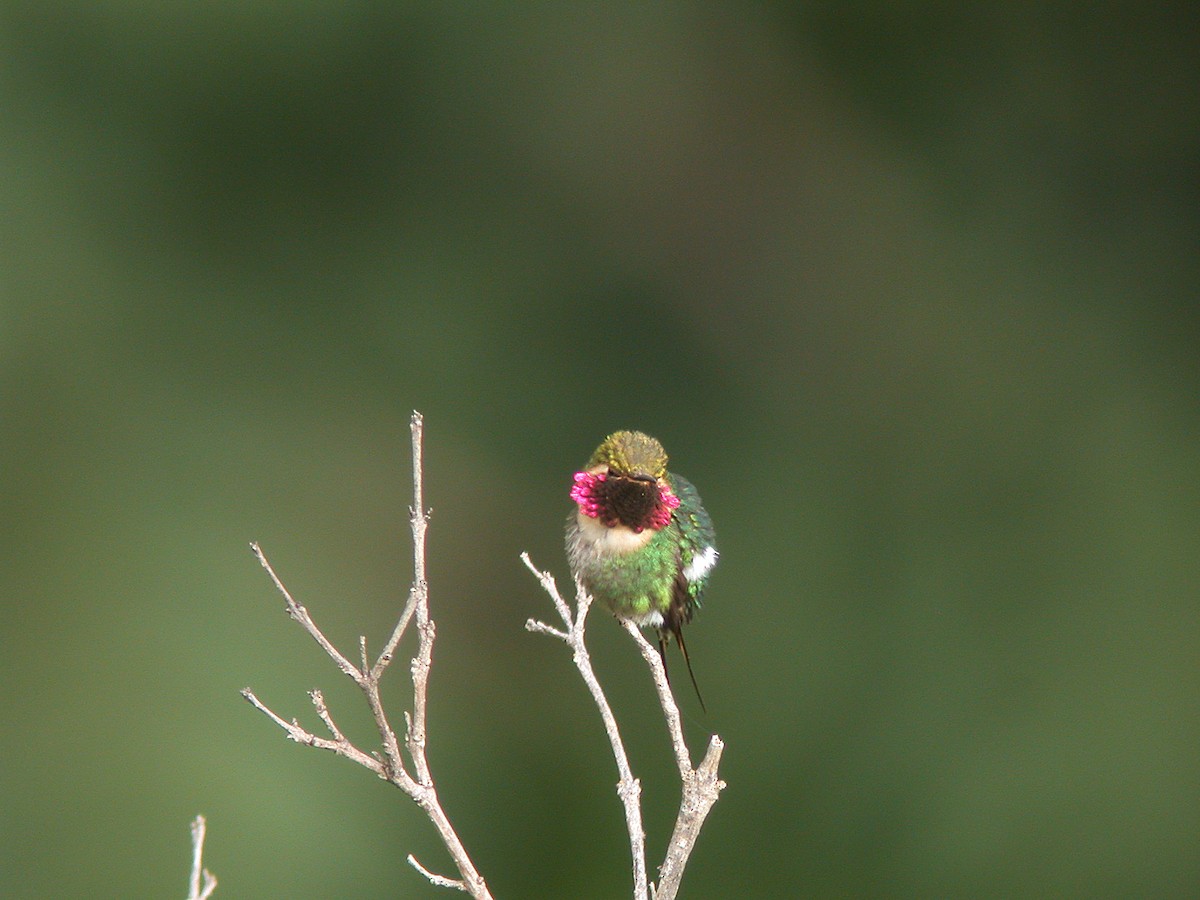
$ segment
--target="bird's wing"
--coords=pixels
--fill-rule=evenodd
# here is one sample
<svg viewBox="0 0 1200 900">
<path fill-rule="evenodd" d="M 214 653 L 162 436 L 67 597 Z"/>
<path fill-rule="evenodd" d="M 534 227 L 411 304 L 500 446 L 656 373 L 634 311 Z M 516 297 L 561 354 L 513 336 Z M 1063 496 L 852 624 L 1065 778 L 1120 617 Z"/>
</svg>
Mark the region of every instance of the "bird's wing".
<svg viewBox="0 0 1200 900">
<path fill-rule="evenodd" d="M 687 479 L 669 472 L 667 477 L 673 491 L 680 500 L 680 506 L 673 511 L 673 521 L 678 530 L 680 541 L 680 569 L 683 582 L 687 589 L 689 605 L 700 606 L 701 597 L 710 572 L 717 559 L 714 528 L 695 488 Z"/>
</svg>

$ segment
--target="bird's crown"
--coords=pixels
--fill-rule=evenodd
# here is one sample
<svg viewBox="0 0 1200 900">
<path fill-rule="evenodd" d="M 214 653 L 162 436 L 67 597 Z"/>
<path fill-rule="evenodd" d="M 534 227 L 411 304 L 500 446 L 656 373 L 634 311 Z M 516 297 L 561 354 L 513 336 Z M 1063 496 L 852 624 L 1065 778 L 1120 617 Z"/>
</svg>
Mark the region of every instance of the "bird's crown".
<svg viewBox="0 0 1200 900">
<path fill-rule="evenodd" d="M 620 431 L 610 434 L 597 448 L 588 464 L 589 469 L 604 465 L 614 474 L 627 476 L 649 475 L 659 480 L 665 476 L 668 457 L 661 443 L 654 438 L 638 431 Z"/>
</svg>

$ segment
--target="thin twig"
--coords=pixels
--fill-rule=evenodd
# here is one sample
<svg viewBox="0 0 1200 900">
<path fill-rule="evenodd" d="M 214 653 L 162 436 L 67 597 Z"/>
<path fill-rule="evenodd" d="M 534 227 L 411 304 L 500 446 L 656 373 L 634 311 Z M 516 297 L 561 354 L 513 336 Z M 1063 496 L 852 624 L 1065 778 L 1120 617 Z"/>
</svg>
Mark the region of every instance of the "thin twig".
<svg viewBox="0 0 1200 900">
<path fill-rule="evenodd" d="M 378 679 L 390 663 L 414 613 L 421 607 L 425 607 L 427 617 L 427 585 L 425 573 L 425 535 L 428 519 L 424 506 L 422 445 L 423 441 L 423 416 L 414 410 L 410 425 L 412 436 L 412 461 L 414 496 L 413 504 L 410 508 L 410 520 L 413 534 L 414 552 L 414 578 L 404 610 L 384 648 L 372 669 L 372 675 Z"/>
<path fill-rule="evenodd" d="M 413 536 L 414 577 L 405 607 L 385 646 L 373 665 L 369 665 L 365 635 L 359 642 L 360 666 L 354 665 L 333 646 L 316 625 L 306 608 L 290 595 L 256 543 L 250 546 L 286 600 L 288 614 L 302 626 L 345 675 L 349 676 L 362 691 L 378 728 L 383 750 L 382 755 L 361 751 L 338 730 L 319 690 L 310 695 L 319 718 L 333 738 L 321 738 L 300 726 L 295 720 L 287 721 L 265 706 L 249 688 L 241 691 L 247 700 L 284 730 L 291 740 L 346 757 L 396 785 L 422 808 L 440 835 L 462 877 L 456 881 L 427 871 L 410 857 L 410 862 L 435 885 L 460 889 L 478 900 L 490 900 L 492 896 L 441 806 L 426 757 L 427 688 L 432 662 L 432 650 L 436 629 L 429 615 L 425 560 L 425 534 L 429 516 L 423 505 L 422 458 L 423 418 L 415 411 L 411 420 L 414 498 L 410 516 Z M 412 662 L 413 712 L 405 713 L 406 731 L 404 742 L 416 776 L 410 773 L 400 752 L 400 742 L 391 726 L 380 695 L 380 682 L 413 618 L 417 625 L 417 652 Z"/>
<path fill-rule="evenodd" d="M 707 816 L 725 785 L 716 775 L 724 745 L 718 736 L 712 735 L 706 754 L 699 767 L 693 769 L 683 733 L 681 718 L 659 653 L 644 637 L 635 623 L 622 619 L 622 625 L 632 638 L 649 667 L 664 715 L 682 785 L 680 808 L 657 884 L 645 884 L 644 836 L 641 832 L 640 806 L 636 791 L 631 795 L 618 788 L 626 807 L 627 824 L 635 854 L 635 900 L 649 896 L 656 900 L 675 900 L 686 865 Z M 526 624 L 527 630 L 557 637 L 572 647 L 576 665 L 592 693 L 605 724 L 624 786 L 628 764 L 615 721 L 593 672 L 584 645 L 583 623 L 592 599 L 577 581 L 577 612 L 573 618 L 551 575 L 534 567 L 527 554 L 522 554 L 523 561 L 539 580 L 567 626 L 566 633 L 532 618 Z M 638 880 L 639 860 L 643 881 Z M 637 784 L 630 773 L 629 777 L 636 789 Z"/>
<path fill-rule="evenodd" d="M 289 615 L 305 629 L 346 675 L 358 681 L 362 673 L 333 646 L 318 628 L 305 607 L 296 601 L 281 582 L 257 542 L 251 542 L 250 546 L 254 554 L 268 574 L 277 589 L 284 596 Z"/>
<path fill-rule="evenodd" d="M 249 688 L 244 688 L 241 693 L 252 705 L 266 715 L 287 733 L 289 739 L 300 744 L 332 752 L 351 760 L 371 770 L 380 778 L 389 779 L 389 774 L 384 764 L 374 757 L 362 751 L 345 738 L 339 735 L 331 739 L 323 738 L 308 731 L 298 724 L 294 718 L 290 723 L 284 720 L 265 705 Z"/>
<path fill-rule="evenodd" d="M 668 729 L 681 779 L 682 793 L 679 811 L 663 864 L 659 868 L 659 881 L 654 887 L 654 900 L 674 900 L 679 888 L 687 861 L 694 847 L 705 819 L 725 785 L 716 775 L 724 745 L 718 735 L 712 735 L 704 758 L 699 767 L 693 769 L 690 755 L 683 735 L 681 717 L 669 683 L 660 653 L 643 636 L 637 625 L 627 620 L 621 620 L 622 625 L 632 638 L 650 669 Z"/>
<path fill-rule="evenodd" d="M 310 692 L 310 698 L 319 717 L 326 726 L 332 736 L 335 740 L 342 741 L 346 740 L 344 736 L 333 721 L 323 697 L 323 693 L 319 690 L 314 690 Z"/>
<path fill-rule="evenodd" d="M 203 846 L 206 834 L 206 818 L 202 815 L 197 815 L 190 827 L 193 850 L 193 861 L 189 881 L 189 888 L 187 900 L 208 900 L 217 887 L 217 879 L 211 872 L 202 866 Z"/>
<path fill-rule="evenodd" d="M 409 854 L 406 859 L 410 865 L 424 876 L 435 886 L 445 887 L 467 892 L 467 886 L 460 880 L 452 879 L 432 872 L 419 863 L 413 855 Z"/>
<path fill-rule="evenodd" d="M 686 865 L 708 814 L 726 785 L 716 774 L 725 745 L 717 735 L 712 735 L 704 758 L 699 766 L 684 779 L 680 809 L 663 864 L 659 868 L 659 881 L 656 887 L 655 900 L 675 900 Z"/>
<path fill-rule="evenodd" d="M 681 716 L 674 698 L 660 653 L 644 636 L 637 625 L 630 620 L 622 619 L 621 624 L 634 641 L 650 669 L 652 677 L 664 714 L 681 780 L 685 780 L 692 771 L 690 756 L 683 734 Z"/>
<path fill-rule="evenodd" d="M 551 598 L 566 626 L 566 632 L 561 632 L 537 620 L 528 620 L 525 627 L 532 632 L 554 635 L 565 641 L 573 652 L 573 660 L 596 704 L 609 739 L 619 775 L 617 791 L 624 808 L 631 851 L 633 875 L 633 898 L 643 900 L 649 895 L 645 858 L 645 836 L 640 807 L 641 784 L 633 775 L 615 717 L 592 667 L 585 643 L 586 617 L 592 602 L 590 596 L 577 581 L 575 616 L 559 593 L 553 576 L 536 568 L 526 553 L 521 554 L 522 561 L 538 579 Z"/>
</svg>

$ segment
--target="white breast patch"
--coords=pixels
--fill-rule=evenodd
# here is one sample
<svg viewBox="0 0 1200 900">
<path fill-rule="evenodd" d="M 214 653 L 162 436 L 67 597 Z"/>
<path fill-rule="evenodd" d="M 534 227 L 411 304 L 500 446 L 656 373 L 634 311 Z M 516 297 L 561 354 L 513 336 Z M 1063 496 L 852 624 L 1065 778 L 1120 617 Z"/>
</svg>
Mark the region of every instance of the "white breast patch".
<svg viewBox="0 0 1200 900">
<path fill-rule="evenodd" d="M 646 529 L 639 533 L 623 525 L 609 527 L 597 520 L 580 513 L 578 519 L 581 534 L 586 541 L 591 544 L 597 554 L 604 556 L 628 554 L 644 547 L 657 533 L 651 529 Z"/>
</svg>

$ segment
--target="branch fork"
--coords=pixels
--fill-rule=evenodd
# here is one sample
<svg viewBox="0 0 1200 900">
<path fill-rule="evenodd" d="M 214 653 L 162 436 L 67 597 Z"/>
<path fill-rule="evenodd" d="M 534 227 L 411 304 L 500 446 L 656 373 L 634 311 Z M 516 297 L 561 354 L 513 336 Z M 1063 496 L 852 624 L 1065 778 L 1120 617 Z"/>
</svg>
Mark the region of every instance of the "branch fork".
<svg viewBox="0 0 1200 900">
<path fill-rule="evenodd" d="M 341 653 L 319 629 L 308 610 L 289 593 L 257 543 L 250 548 L 285 601 L 287 614 L 308 633 L 337 668 L 361 689 L 379 732 L 381 749 L 368 752 L 356 746 L 339 730 L 320 690 L 310 691 L 310 701 L 328 736 L 322 736 L 276 714 L 248 688 L 241 691 L 246 700 L 284 731 L 289 740 L 345 757 L 399 788 L 425 812 L 445 845 L 458 872 L 458 878 L 432 872 L 409 854 L 407 862 L 434 886 L 456 889 L 478 900 L 493 900 L 488 888 L 442 808 L 427 758 L 427 690 L 436 630 L 429 613 L 425 558 L 425 536 L 429 517 L 424 507 L 422 481 L 423 418 L 416 412 L 411 419 L 414 499 L 410 512 L 413 546 L 414 576 L 405 607 L 379 655 L 371 662 L 365 637 L 360 637 L 356 662 Z M 693 768 L 682 730 L 681 719 L 659 654 L 632 622 L 621 622 L 648 665 L 663 710 L 681 782 L 680 809 L 656 885 L 647 878 L 640 781 L 633 775 L 613 711 L 593 670 L 585 641 L 586 621 L 593 599 L 577 580 L 574 610 L 562 597 L 551 574 L 537 569 L 525 553 L 521 558 L 549 596 L 563 624 L 562 629 L 534 619 L 526 621 L 526 630 L 555 637 L 570 646 L 572 657 L 600 713 L 618 771 L 617 793 L 624 808 L 632 861 L 634 900 L 673 900 L 704 821 L 725 785 L 716 774 L 724 746 L 719 736 L 712 735 L 700 765 Z M 395 656 L 400 642 L 414 621 L 418 646 L 409 666 L 414 693 L 411 711 L 405 711 L 403 740 L 397 736 L 383 707 L 379 685 Z M 195 861 L 189 900 L 205 900 L 217 884 L 205 870 L 201 884 L 200 854 L 205 824 L 199 816 L 193 830 Z"/>
<path fill-rule="evenodd" d="M 203 847 L 206 835 L 206 818 L 202 815 L 197 815 L 191 824 L 190 828 L 193 851 L 193 862 L 189 880 L 189 887 L 187 900 L 209 900 L 216 888 L 218 883 L 217 879 L 208 869 L 203 867 Z"/>
<path fill-rule="evenodd" d="M 359 639 L 359 663 L 350 662 L 323 634 L 306 608 L 293 598 L 273 569 L 259 545 L 252 542 L 251 549 L 285 600 L 288 615 L 304 629 L 344 675 L 348 676 L 363 693 L 379 732 L 383 752 L 366 752 L 349 741 L 337 727 L 319 689 L 310 692 L 311 703 L 330 737 L 319 736 L 302 727 L 295 718 L 288 722 L 265 705 L 248 687 L 241 692 L 244 698 L 281 728 L 292 741 L 335 753 L 361 765 L 399 788 L 423 809 L 441 837 L 459 873 L 458 879 L 435 874 L 409 855 L 408 862 L 434 885 L 458 889 L 478 900 L 491 900 L 491 894 L 440 804 L 426 755 L 427 690 L 436 630 L 429 615 L 425 560 L 425 535 L 429 516 L 424 508 L 422 478 L 422 455 L 423 418 L 416 412 L 411 419 L 414 497 L 410 515 L 414 547 L 414 577 L 403 612 L 378 657 L 371 663 L 365 636 Z M 412 712 L 405 712 L 404 752 L 384 709 L 378 685 L 395 656 L 398 646 L 414 619 L 417 633 L 417 652 L 410 665 L 413 688 Z"/>
<path fill-rule="evenodd" d="M 633 622 L 622 619 L 620 624 L 632 638 L 649 667 L 664 715 L 682 785 L 680 809 L 656 885 L 648 882 L 646 873 L 645 839 L 640 806 L 640 783 L 633 775 L 614 715 L 591 665 L 585 642 L 586 617 L 594 600 L 576 579 L 576 602 L 574 612 L 561 595 L 552 574 L 536 568 L 526 553 L 521 558 L 549 596 L 565 627 L 561 629 L 531 618 L 526 623 L 526 630 L 559 638 L 571 648 L 573 661 L 597 705 L 609 739 L 618 772 L 617 792 L 623 804 L 631 850 L 634 900 L 675 900 L 686 865 L 707 815 L 726 785 L 716 776 L 724 745 L 718 735 L 712 735 L 705 755 L 698 767 L 693 768 L 682 730 L 681 718 L 661 657 Z"/>
</svg>

